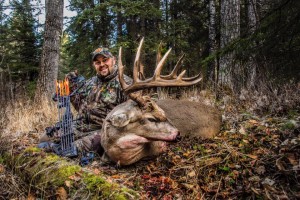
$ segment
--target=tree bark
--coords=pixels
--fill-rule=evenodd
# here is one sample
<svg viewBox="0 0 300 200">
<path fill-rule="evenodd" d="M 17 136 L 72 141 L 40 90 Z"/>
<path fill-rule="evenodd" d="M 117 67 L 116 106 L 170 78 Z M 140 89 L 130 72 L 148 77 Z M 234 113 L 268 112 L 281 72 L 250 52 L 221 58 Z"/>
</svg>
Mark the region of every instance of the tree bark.
<svg viewBox="0 0 300 200">
<path fill-rule="evenodd" d="M 216 5 L 215 0 L 209 0 L 209 54 L 211 55 L 215 53 L 217 48 L 216 37 Z M 215 82 L 218 80 L 214 79 L 217 77 L 217 58 L 214 58 L 212 62 L 210 64 L 208 68 L 208 79 Z"/>
<path fill-rule="evenodd" d="M 250 35 L 254 33 L 258 26 L 258 21 L 257 4 L 257 0 L 247 0 L 247 12 L 248 30 L 248 34 Z M 252 56 L 250 56 L 247 65 L 248 71 L 247 69 L 248 77 L 249 77 L 247 81 L 246 87 L 249 88 L 249 89 L 254 87 L 255 86 L 257 70 L 256 69 L 256 64 Z"/>
<path fill-rule="evenodd" d="M 41 97 L 46 97 L 48 100 L 55 91 L 55 81 L 57 80 L 59 61 L 60 47 L 61 43 L 61 39 L 63 27 L 63 7 L 64 3 L 63 0 L 45 0 L 46 15 L 44 41 L 41 58 L 40 66 L 40 70 L 39 77 L 37 83 L 37 89 L 35 95 L 35 99 L 37 102 L 41 100 Z"/>
<path fill-rule="evenodd" d="M 221 0 L 221 29 L 220 48 L 224 48 L 228 45 L 235 39 L 240 36 L 240 0 L 233 0 L 231 1 Z M 234 62 L 234 52 L 231 51 L 223 55 L 220 59 L 219 78 L 220 83 L 224 85 L 228 85 L 229 87 L 234 89 L 236 82 L 233 78 L 235 78 L 235 74 L 238 73 L 239 68 L 238 64 Z"/>
</svg>

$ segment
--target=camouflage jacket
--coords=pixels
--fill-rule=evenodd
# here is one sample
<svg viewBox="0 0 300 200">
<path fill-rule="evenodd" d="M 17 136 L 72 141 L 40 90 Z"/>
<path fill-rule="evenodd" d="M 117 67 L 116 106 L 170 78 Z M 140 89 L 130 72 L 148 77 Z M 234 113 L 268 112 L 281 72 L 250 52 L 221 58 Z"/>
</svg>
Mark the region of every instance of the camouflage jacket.
<svg viewBox="0 0 300 200">
<path fill-rule="evenodd" d="M 118 71 L 115 67 L 115 71 L 110 75 L 106 77 L 95 76 L 84 82 L 83 85 L 78 88 L 75 95 L 75 98 L 71 98 L 71 101 L 75 108 L 78 107 L 78 119 L 76 125 L 77 130 L 85 132 L 97 130 L 101 129 L 103 121 L 108 113 L 116 106 L 122 103 L 127 100 L 127 98 L 122 91 L 118 78 Z M 124 76 L 125 82 L 129 85 L 133 80 L 127 76 Z"/>
</svg>

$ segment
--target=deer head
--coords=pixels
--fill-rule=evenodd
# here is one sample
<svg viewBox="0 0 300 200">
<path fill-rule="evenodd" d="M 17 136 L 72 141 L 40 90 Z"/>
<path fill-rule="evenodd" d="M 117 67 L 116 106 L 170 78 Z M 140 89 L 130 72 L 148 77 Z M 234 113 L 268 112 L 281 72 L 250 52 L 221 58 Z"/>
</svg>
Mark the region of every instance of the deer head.
<svg viewBox="0 0 300 200">
<path fill-rule="evenodd" d="M 200 74 L 194 77 L 188 78 L 184 78 L 185 70 L 177 76 L 177 73 L 182 62 L 183 57 L 180 58 L 173 70 L 169 75 L 165 76 L 161 75 L 162 68 L 171 50 L 171 48 L 160 60 L 160 52 L 158 52 L 157 61 L 157 65 L 153 77 L 147 79 L 143 78 L 143 68 L 140 61 L 141 50 L 144 38 L 142 39 L 138 48 L 134 64 L 133 73 L 133 81 L 131 85 L 127 85 L 124 79 L 124 67 L 122 63 L 122 48 L 120 48 L 118 61 L 119 75 L 119 80 L 123 90 L 127 94 L 130 99 L 114 108 L 108 115 L 105 120 L 102 128 L 101 143 L 106 153 L 111 160 L 122 165 L 129 165 L 141 159 L 141 158 L 160 154 L 166 150 L 166 141 L 174 141 L 179 134 L 178 130 L 167 118 L 163 110 L 152 100 L 146 96 L 142 96 L 139 91 L 147 88 L 173 86 L 188 86 L 193 85 L 201 81 Z"/>
</svg>

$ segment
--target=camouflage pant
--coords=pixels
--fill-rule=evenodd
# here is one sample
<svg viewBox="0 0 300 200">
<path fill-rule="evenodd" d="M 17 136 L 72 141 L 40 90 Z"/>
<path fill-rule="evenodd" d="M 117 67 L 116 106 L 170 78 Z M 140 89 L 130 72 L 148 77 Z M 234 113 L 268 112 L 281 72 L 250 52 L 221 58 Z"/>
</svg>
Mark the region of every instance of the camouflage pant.
<svg viewBox="0 0 300 200">
<path fill-rule="evenodd" d="M 79 153 L 88 152 L 92 151 L 100 155 L 101 155 L 105 152 L 104 151 L 101 145 L 101 141 L 100 130 L 85 132 L 78 131 L 77 129 L 74 129 L 75 139 L 74 143 L 76 146 Z M 38 145 L 42 148 L 51 148 L 52 144 L 58 144 L 60 141 L 60 136 L 59 138 L 60 132 L 56 133 L 54 137 L 47 137 L 46 133 L 41 136 L 39 141 L 40 145 Z"/>
<path fill-rule="evenodd" d="M 86 136 L 79 138 L 81 139 L 76 139 L 74 143 L 79 151 L 81 152 L 92 151 L 101 155 L 105 152 L 104 151 L 101 145 L 101 140 L 100 131 L 93 131 L 91 132 L 87 132 L 90 133 Z M 76 130 L 75 132 L 75 138 L 77 134 L 78 135 L 82 134 L 82 132 L 76 134 Z"/>
</svg>

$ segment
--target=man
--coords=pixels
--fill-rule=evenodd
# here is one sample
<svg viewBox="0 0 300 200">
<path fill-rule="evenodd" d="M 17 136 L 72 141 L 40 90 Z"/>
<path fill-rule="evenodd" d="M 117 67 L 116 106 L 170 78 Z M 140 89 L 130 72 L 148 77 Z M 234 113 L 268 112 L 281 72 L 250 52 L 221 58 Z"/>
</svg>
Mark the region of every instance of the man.
<svg viewBox="0 0 300 200">
<path fill-rule="evenodd" d="M 118 78 L 118 71 L 116 63 L 116 59 L 108 49 L 100 47 L 95 50 L 92 54 L 92 61 L 97 75 L 86 81 L 78 76 L 77 72 L 72 72 L 66 75 L 68 80 L 69 78 L 71 93 L 75 94 L 71 98 L 71 102 L 76 110 L 78 111 L 78 119 L 75 125 L 75 136 L 76 140 L 75 143 L 79 150 L 84 151 L 96 151 L 101 154 L 103 150 L 100 144 L 100 130 L 101 130 L 103 121 L 108 113 L 116 106 L 123 102 L 127 99 L 123 93 Z M 45 135 L 40 138 L 40 142 L 46 142 L 52 139 L 48 137 L 51 133 L 47 136 Z M 127 83 L 130 84 L 132 80 L 126 76 L 124 78 Z"/>
</svg>

